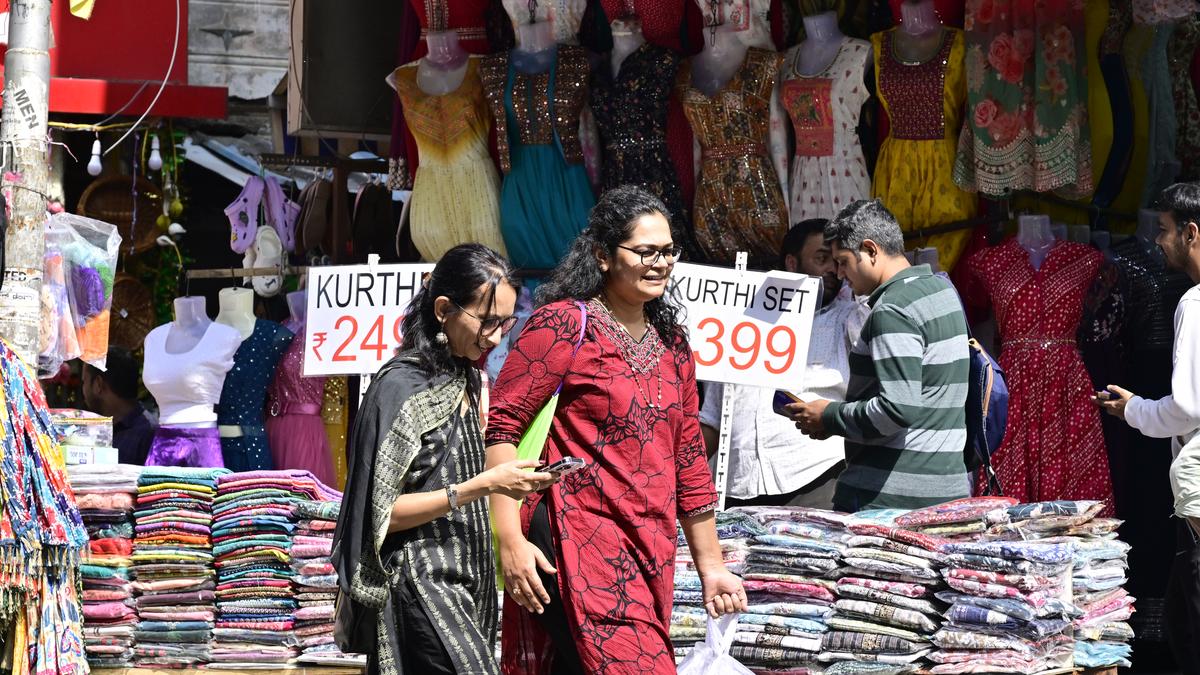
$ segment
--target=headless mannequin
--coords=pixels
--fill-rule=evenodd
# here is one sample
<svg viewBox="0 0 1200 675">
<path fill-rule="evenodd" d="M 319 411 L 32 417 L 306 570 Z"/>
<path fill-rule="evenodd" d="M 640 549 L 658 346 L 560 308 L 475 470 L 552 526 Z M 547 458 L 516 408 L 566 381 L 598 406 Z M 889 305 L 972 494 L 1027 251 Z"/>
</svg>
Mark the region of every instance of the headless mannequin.
<svg viewBox="0 0 1200 675">
<path fill-rule="evenodd" d="M 1055 240 L 1058 241 L 1064 241 L 1068 240 L 1069 234 L 1068 228 L 1065 224 L 1059 223 L 1051 223 L 1051 231 Z"/>
<path fill-rule="evenodd" d="M 239 331 L 243 340 L 248 339 L 253 332 L 257 318 L 254 313 L 254 292 L 247 289 L 237 288 L 227 288 L 221 290 L 219 294 L 219 312 L 215 322 L 229 326 Z"/>
<path fill-rule="evenodd" d="M 165 342 L 165 349 L 168 354 L 181 354 L 192 351 L 203 338 L 213 321 L 206 313 L 206 298 L 198 296 L 188 296 L 175 299 L 174 304 L 174 320 L 170 326 Z"/>
<path fill-rule="evenodd" d="M 941 271 L 939 261 L 938 252 L 936 248 L 924 247 L 926 248 L 920 248 L 915 251 L 915 265 L 929 265 L 932 272 L 936 274 Z"/>
<path fill-rule="evenodd" d="M 1134 235 L 1148 256 L 1161 266 L 1165 263 L 1163 253 L 1156 243 L 1159 230 L 1159 212 L 1148 209 L 1141 209 L 1138 213 L 1138 224 Z"/>
<path fill-rule="evenodd" d="M 742 66 L 745 60 L 748 46 L 741 41 L 730 24 L 722 24 L 716 28 L 710 39 L 706 39 L 703 50 L 692 60 L 692 85 L 710 98 L 725 88 L 729 82 Z"/>
<path fill-rule="evenodd" d="M 933 0 L 920 0 L 916 2 L 904 2 L 901 6 L 901 28 L 894 33 L 894 42 L 897 56 L 902 60 L 909 63 L 922 63 L 934 57 L 940 47 L 942 36 L 942 24 L 937 15 Z"/>
<path fill-rule="evenodd" d="M 445 31 L 430 31 L 425 37 L 428 53 L 417 64 L 417 85 L 428 96 L 442 96 L 456 91 L 461 85 L 465 77 L 468 65 L 469 55 L 460 45 L 457 32 L 452 30 Z M 396 90 L 395 72 L 385 78 L 389 86 Z"/>
<path fill-rule="evenodd" d="M 299 290 L 288 294 L 286 298 L 292 321 L 298 325 L 304 324 L 306 320 L 307 302 L 307 295 L 305 290 Z"/>
<path fill-rule="evenodd" d="M 838 16 L 834 10 L 822 13 L 803 17 L 806 39 L 797 48 L 799 52 L 798 69 L 800 74 L 811 77 L 822 73 L 829 68 L 837 57 L 845 37 L 838 26 Z"/>
<path fill-rule="evenodd" d="M 511 56 L 514 67 L 526 75 L 543 73 L 549 71 L 553 64 L 556 55 L 553 24 L 547 20 L 519 25 L 516 32 L 517 36 L 517 46 L 512 52 Z"/>
<path fill-rule="evenodd" d="M 642 29 L 640 21 L 635 18 L 615 20 L 611 25 L 613 40 L 613 47 L 610 57 L 613 76 L 615 79 L 619 75 L 621 66 L 626 59 L 646 42 Z"/>
<path fill-rule="evenodd" d="M 1038 271 L 1056 242 L 1051 230 L 1049 217 L 1042 215 L 1027 215 L 1020 217 L 1017 240 L 1019 245 L 1028 252 L 1030 263 Z"/>
</svg>

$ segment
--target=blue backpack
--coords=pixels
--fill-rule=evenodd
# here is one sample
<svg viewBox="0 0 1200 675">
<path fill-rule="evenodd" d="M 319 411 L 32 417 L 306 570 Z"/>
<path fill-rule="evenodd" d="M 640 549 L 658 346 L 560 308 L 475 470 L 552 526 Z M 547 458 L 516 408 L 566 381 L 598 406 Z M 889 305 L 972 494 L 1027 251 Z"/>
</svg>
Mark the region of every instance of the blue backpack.
<svg viewBox="0 0 1200 675">
<path fill-rule="evenodd" d="M 967 419 L 967 442 L 964 451 L 964 459 L 967 469 L 972 472 L 983 469 L 987 478 L 987 484 L 983 491 L 984 495 L 1002 495 L 1002 489 L 991 464 L 991 456 L 999 447 L 1005 435 L 1008 415 L 1009 394 L 1003 371 L 999 365 L 977 340 L 969 337 L 970 375 L 966 407 Z"/>
</svg>

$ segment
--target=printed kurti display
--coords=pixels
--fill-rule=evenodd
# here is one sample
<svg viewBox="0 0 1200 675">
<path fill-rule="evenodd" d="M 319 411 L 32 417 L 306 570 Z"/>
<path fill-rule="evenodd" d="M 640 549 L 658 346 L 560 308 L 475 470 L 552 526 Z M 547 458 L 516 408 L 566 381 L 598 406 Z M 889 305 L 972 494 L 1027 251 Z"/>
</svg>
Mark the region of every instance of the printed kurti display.
<svg viewBox="0 0 1200 675">
<path fill-rule="evenodd" d="M 721 91 L 710 98 L 691 85 L 692 65 L 687 61 L 680 69 L 676 88 L 701 149 L 701 165 L 693 212 L 695 235 L 699 246 L 712 264 L 731 265 L 737 252 L 748 251 L 752 265 L 776 261 L 782 239 L 789 226 L 787 210 L 776 171 L 769 154 L 770 101 L 776 81 L 780 56 L 766 50 L 750 48 L 740 69 Z"/>
<path fill-rule="evenodd" d="M 555 267 L 579 232 L 586 228 L 588 213 L 596 201 L 583 162 L 583 152 L 579 138 L 580 115 L 587 101 L 588 63 L 581 47 L 558 46 L 555 62 L 547 72 L 527 75 L 515 66 L 520 52 L 499 54 L 486 58 L 481 74 L 496 130 L 500 163 L 504 178 L 500 193 L 501 227 L 509 257 L 518 268 L 547 269 Z"/>
<path fill-rule="evenodd" d="M 954 178 L 963 188 L 989 195 L 1003 195 L 1008 190 L 1029 189 L 1041 192 L 1060 190 L 1072 196 L 1088 196 L 1093 190 L 1090 139 L 1087 123 L 1087 60 L 1083 3 L 1072 0 L 1051 0 L 1032 8 L 1010 0 L 969 0 L 966 14 L 968 117 L 960 143 Z"/>
<path fill-rule="evenodd" d="M 889 137 L 883 142 L 875 169 L 872 193 L 894 214 L 905 233 L 971 218 L 975 212 L 975 197 L 958 188 L 953 179 L 953 168 L 966 91 L 963 64 L 963 32 L 957 29 L 943 28 L 941 46 L 934 56 L 922 62 L 904 62 L 895 53 L 895 28 L 871 37 L 874 52 L 877 92 L 890 119 Z M 948 271 L 958 261 L 972 234 L 966 230 L 928 237 L 922 244 L 938 248 L 940 268 Z"/>
<path fill-rule="evenodd" d="M 504 242 L 500 232 L 499 177 L 488 151 L 490 121 L 478 68 L 478 57 L 470 57 L 461 85 L 453 91 L 441 96 L 427 95 L 418 85 L 416 63 L 396 70 L 396 89 L 403 103 L 408 124 L 420 150 L 421 162 L 415 176 L 410 208 L 410 231 L 413 242 L 425 260 L 437 260 L 456 245 L 469 242 L 481 243 L 505 254 Z"/>
<path fill-rule="evenodd" d="M 968 261 L 985 297 L 971 296 L 976 305 L 989 302 L 994 307 L 1001 344 L 1000 363 L 1005 372 L 1010 392 L 1007 434 L 992 460 L 1005 494 L 1023 502 L 1091 499 L 1104 501 L 1110 514 L 1113 496 L 1107 455 L 1098 410 L 1091 402 L 1093 387 L 1079 352 L 1076 337 L 1082 315 L 1084 299 L 1103 262 L 1103 255 L 1091 247 L 1071 242 L 1057 242 L 1038 270 L 1033 268 L 1027 252 L 1013 239 L 1002 245 L 981 251 Z"/>
<path fill-rule="evenodd" d="M 823 71 L 811 76 L 803 75 L 799 69 L 801 50 L 797 46 L 786 54 L 780 73 L 780 98 L 790 117 L 795 135 L 795 156 L 792 161 L 790 181 L 790 219 L 792 223 L 812 218 L 832 218 L 851 202 L 869 197 L 870 179 L 857 129 L 862 108 L 870 95 L 863 80 L 871 49 L 867 41 L 844 38 L 836 57 Z"/>
<path fill-rule="evenodd" d="M 531 420 L 561 382 L 563 386 L 543 458 L 549 463 L 568 456 L 584 458 L 587 465 L 545 492 L 528 496 L 521 510 L 525 529 L 540 500 L 547 499 L 550 527 L 557 552 L 556 568 L 570 572 L 556 576 L 585 671 L 592 673 L 674 673 L 673 651 L 668 631 L 672 606 L 677 517 L 712 510 L 716 501 L 699 425 L 694 360 L 686 346 L 662 349 L 650 372 L 636 376 L 618 344 L 616 321 L 589 304 L 586 336 L 575 358 L 571 359 L 581 327 L 579 306 L 573 302 L 557 302 L 535 311 L 513 349 L 493 389 L 486 444 L 517 443 Z M 506 599 L 503 632 L 504 673 L 543 675 L 548 665 L 548 637 L 530 614 Z"/>
<path fill-rule="evenodd" d="M 680 59 L 673 51 L 646 42 L 624 60 L 618 73 L 614 75 L 608 63 L 603 63 L 592 75 L 593 108 L 603 152 L 602 173 L 604 190 L 633 183 L 645 188 L 663 200 L 675 225 L 681 229 L 686 221 L 676 172 L 669 156 L 666 133 L 668 102 Z"/>
<path fill-rule="evenodd" d="M 1193 181 L 1200 177 L 1200 109 L 1190 72 L 1192 60 L 1200 44 L 1200 17 L 1194 16 L 1180 22 L 1171 38 L 1168 57 L 1177 126 L 1177 156 L 1181 172 L 1177 180 Z"/>
</svg>

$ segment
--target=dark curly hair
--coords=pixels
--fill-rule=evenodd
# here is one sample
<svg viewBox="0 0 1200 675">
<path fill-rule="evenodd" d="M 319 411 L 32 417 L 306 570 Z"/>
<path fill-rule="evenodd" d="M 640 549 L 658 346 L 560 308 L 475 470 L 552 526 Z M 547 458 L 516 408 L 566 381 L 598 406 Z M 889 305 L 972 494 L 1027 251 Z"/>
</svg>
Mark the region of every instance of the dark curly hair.
<svg viewBox="0 0 1200 675">
<path fill-rule="evenodd" d="M 599 265 L 596 251 L 602 251 L 610 258 L 615 256 L 620 245 L 628 241 L 632 235 L 635 223 L 643 216 L 659 214 L 670 223 L 670 212 L 661 200 L 641 187 L 624 185 L 605 192 L 591 211 L 588 226 L 575 240 L 566 255 L 553 272 L 548 281 L 538 288 L 536 299 L 539 306 L 563 300 L 587 301 L 602 295 L 607 280 Z M 665 343 L 672 347 L 686 345 L 687 333 L 682 317 L 683 312 L 674 284 L 668 284 L 667 290 L 661 297 L 646 303 L 645 310 L 648 322 L 655 328 Z M 672 227 L 672 235 L 677 243 L 681 241 L 681 234 Z"/>
<path fill-rule="evenodd" d="M 481 244 L 473 243 L 456 246 L 444 254 L 437 263 L 424 285 L 411 300 L 402 324 L 402 343 L 399 351 L 409 352 L 416 356 L 423 370 L 430 376 L 459 373 L 469 365 L 464 359 L 453 356 L 447 347 L 436 343 L 435 338 L 441 327 L 434 310 L 434 301 L 444 295 L 459 307 L 467 306 L 481 299 L 489 306 L 494 306 L 496 290 L 501 284 L 506 284 L 519 292 L 520 283 L 511 264 L 497 252 Z"/>
</svg>

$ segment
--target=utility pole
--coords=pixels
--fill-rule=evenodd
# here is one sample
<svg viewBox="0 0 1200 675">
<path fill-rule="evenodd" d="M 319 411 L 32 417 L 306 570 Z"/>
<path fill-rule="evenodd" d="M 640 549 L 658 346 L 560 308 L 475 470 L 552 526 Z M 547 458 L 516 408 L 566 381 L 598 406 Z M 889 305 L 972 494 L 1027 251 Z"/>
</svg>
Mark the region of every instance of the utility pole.
<svg viewBox="0 0 1200 675">
<path fill-rule="evenodd" d="M 10 0 L 9 40 L 5 61 L 3 108 L 0 118 L 0 156 L 6 160 L 0 189 L 9 194 L 10 214 L 4 253 L 5 273 L 0 295 L 0 336 L 35 369 L 40 345 L 40 291 L 42 282 L 48 183 L 47 139 L 50 68 L 49 49 L 51 0 Z"/>
</svg>

